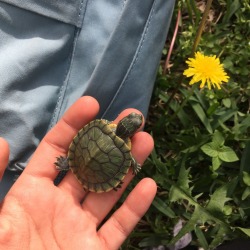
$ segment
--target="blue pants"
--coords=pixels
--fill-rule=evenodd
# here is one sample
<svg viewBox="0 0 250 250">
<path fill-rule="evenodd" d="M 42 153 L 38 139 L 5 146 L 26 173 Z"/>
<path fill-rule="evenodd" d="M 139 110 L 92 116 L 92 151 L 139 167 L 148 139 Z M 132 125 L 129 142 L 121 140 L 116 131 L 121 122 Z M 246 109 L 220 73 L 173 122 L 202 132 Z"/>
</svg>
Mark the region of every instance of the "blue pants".
<svg viewBox="0 0 250 250">
<path fill-rule="evenodd" d="M 83 95 L 91 95 L 99 101 L 101 109 L 98 116 L 112 121 L 123 109 L 130 107 L 140 109 L 146 117 L 161 54 L 165 41 L 175 1 L 171 0 L 64 0 L 57 1 L 51 0 L 0 0 L 0 118 L 0 136 L 5 138 L 9 142 L 11 153 L 8 169 L 0 185 L 0 192 L 3 197 L 13 182 L 17 173 L 21 173 L 42 138 L 46 133 L 58 120 L 70 105 Z"/>
</svg>

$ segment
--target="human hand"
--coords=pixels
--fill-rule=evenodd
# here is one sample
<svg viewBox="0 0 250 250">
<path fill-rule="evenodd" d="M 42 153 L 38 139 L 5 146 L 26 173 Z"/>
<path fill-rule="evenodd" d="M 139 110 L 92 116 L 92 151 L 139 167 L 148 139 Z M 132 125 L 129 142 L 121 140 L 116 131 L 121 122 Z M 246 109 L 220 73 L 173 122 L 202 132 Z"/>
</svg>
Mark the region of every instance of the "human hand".
<svg viewBox="0 0 250 250">
<path fill-rule="evenodd" d="M 56 187 L 53 182 L 58 173 L 54 165 L 55 160 L 58 155 L 65 155 L 72 139 L 79 129 L 95 117 L 100 107 L 94 98 L 84 97 L 78 100 L 65 114 L 55 127 L 44 137 L 26 168 L 6 196 L 1 205 L 0 216 L 0 243 L 1 249 L 37 249 L 68 249 L 118 249 L 122 243 L 130 233 L 151 204 L 156 192 L 156 184 L 152 179 L 146 178 L 140 181 L 132 191 L 118 210 L 114 212 L 108 220 L 99 228 L 100 224 L 121 196 L 133 176 L 131 171 L 127 174 L 121 188 L 117 191 L 112 191 L 105 193 L 97 193 L 85 192 L 70 170 L 60 184 Z M 132 154 L 141 165 L 153 149 L 153 141 L 150 135 L 144 132 L 138 132 L 132 139 Z M 0 138 L 0 177 L 2 176 L 8 160 L 8 144 Z M 121 113 L 115 123 L 133 110 L 129 109 Z"/>
</svg>

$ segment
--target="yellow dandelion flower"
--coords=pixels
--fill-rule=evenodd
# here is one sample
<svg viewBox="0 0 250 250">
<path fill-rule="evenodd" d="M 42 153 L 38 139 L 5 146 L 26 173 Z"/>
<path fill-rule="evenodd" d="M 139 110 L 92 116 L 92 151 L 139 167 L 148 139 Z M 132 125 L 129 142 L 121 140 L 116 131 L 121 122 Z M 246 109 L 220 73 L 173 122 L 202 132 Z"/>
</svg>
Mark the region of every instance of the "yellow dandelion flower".
<svg viewBox="0 0 250 250">
<path fill-rule="evenodd" d="M 195 58 L 190 58 L 185 62 L 188 64 L 189 68 L 185 70 L 183 74 L 188 77 L 192 77 L 192 78 L 189 84 L 191 85 L 193 84 L 201 81 L 200 88 L 203 88 L 207 82 L 207 84 L 208 88 L 211 89 L 211 85 L 213 87 L 218 87 L 216 88 L 221 89 L 221 84 L 228 82 L 229 78 L 224 70 L 222 63 L 221 65 L 218 57 L 217 59 L 216 56 L 206 56 L 199 52 L 195 52 Z"/>
</svg>

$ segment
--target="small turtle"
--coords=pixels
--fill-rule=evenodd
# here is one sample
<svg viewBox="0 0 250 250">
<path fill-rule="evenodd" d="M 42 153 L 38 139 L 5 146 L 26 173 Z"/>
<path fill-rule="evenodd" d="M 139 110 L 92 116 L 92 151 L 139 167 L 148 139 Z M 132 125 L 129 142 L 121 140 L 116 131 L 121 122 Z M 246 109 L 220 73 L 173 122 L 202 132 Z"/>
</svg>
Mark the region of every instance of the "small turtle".
<svg viewBox="0 0 250 250">
<path fill-rule="evenodd" d="M 143 120 L 142 115 L 133 112 L 121 120 L 117 125 L 103 119 L 98 119 L 92 121 L 81 129 L 74 138 L 70 145 L 67 157 L 58 156 L 55 164 L 57 169 L 61 171 L 71 170 L 85 190 L 99 193 L 109 191 L 113 189 L 116 190 L 121 187 L 122 182 L 131 165 L 134 174 L 136 174 L 140 171 L 141 167 L 132 156 L 131 151 L 131 144 L 130 137 L 132 137 L 141 125 Z"/>
</svg>

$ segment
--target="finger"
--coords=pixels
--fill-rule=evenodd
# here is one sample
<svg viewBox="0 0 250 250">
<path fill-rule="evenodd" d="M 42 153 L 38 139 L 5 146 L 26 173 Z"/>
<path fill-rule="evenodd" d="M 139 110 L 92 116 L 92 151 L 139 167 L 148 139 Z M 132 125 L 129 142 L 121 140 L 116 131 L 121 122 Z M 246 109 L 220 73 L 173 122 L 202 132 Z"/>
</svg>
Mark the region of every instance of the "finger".
<svg viewBox="0 0 250 250">
<path fill-rule="evenodd" d="M 73 138 L 79 129 L 86 124 L 95 117 L 99 110 L 99 105 L 95 99 L 91 97 L 86 96 L 81 98 L 72 105 L 66 112 L 61 119 L 47 134 L 43 139 L 34 154 L 31 160 L 25 170 L 23 174 L 30 174 L 38 176 L 47 177 L 53 180 L 58 173 L 54 165 L 56 158 L 61 155 L 66 155 L 69 146 Z"/>
<path fill-rule="evenodd" d="M 9 157 L 9 147 L 7 141 L 2 138 L 0 138 L 0 150 L 1 148 L 0 153 L 0 180 L 1 180 L 8 163 Z"/>
<path fill-rule="evenodd" d="M 122 187 L 117 191 L 112 190 L 112 191 L 105 193 L 98 194 L 96 193 L 89 193 L 85 199 L 82 205 L 84 211 L 88 213 L 91 218 L 96 224 L 97 227 L 103 220 L 110 211 L 115 204 L 119 199 L 127 186 L 130 182 L 134 176 L 130 170 L 123 181 Z M 143 163 L 151 152 L 153 148 L 153 139 L 148 133 L 144 132 L 138 132 L 132 139 L 132 154 L 138 163 L 141 164 Z"/>
<path fill-rule="evenodd" d="M 131 232 L 148 209 L 154 198 L 157 190 L 156 184 L 151 178 L 146 178 L 140 181 L 140 182 L 129 195 L 125 201 L 122 205 L 107 221 L 100 229 L 98 232 L 99 238 L 103 241 L 106 246 L 106 249 L 118 249 Z M 113 234 L 116 237 L 112 237 Z"/>
<path fill-rule="evenodd" d="M 71 173 L 69 173 L 63 180 L 59 185 L 60 189 L 61 188 L 66 192 L 73 196 L 79 201 L 80 201 L 84 198 L 85 194 L 84 190 L 83 192 L 83 187 L 76 181 L 76 177 Z M 139 113 L 137 110 L 133 109 L 129 109 L 125 110 L 112 122 L 117 124 L 122 118 L 133 112 L 135 112 Z M 91 195 L 92 193 L 88 194 Z"/>
</svg>

